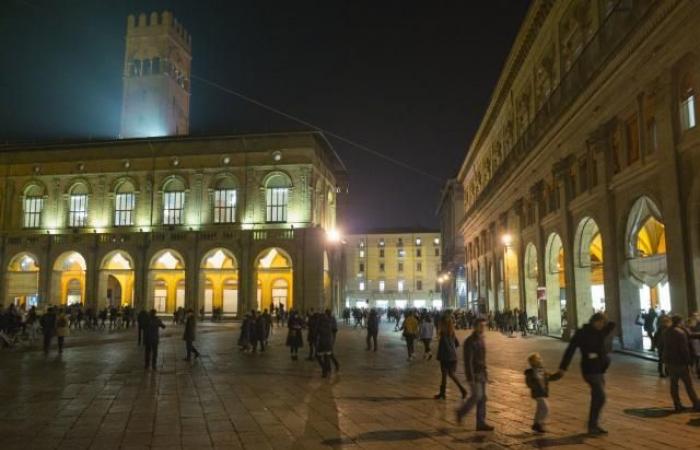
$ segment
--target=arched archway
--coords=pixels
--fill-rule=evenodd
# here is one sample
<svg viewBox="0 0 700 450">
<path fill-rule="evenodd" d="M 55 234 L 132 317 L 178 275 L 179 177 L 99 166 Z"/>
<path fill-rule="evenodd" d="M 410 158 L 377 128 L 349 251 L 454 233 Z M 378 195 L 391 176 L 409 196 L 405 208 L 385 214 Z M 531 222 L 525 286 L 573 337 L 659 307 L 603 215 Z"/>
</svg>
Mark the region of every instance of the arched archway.
<svg viewBox="0 0 700 450">
<path fill-rule="evenodd" d="M 594 219 L 587 217 L 579 222 L 574 241 L 574 269 L 576 293 L 576 300 L 577 326 L 585 324 L 593 313 L 605 310 L 604 271 L 603 266 L 604 258 L 602 237 L 598 226 Z"/>
<path fill-rule="evenodd" d="M 201 260 L 200 267 L 200 298 L 204 299 L 203 307 L 206 315 L 216 310 L 227 316 L 236 316 L 239 310 L 238 301 L 238 263 L 233 253 L 226 248 L 215 248 L 208 251 Z"/>
<path fill-rule="evenodd" d="M 59 305 L 85 304 L 85 286 L 86 262 L 83 256 L 79 253 L 75 251 L 68 251 L 61 254 L 55 261 L 53 266 L 52 285 L 51 293 L 52 303 Z"/>
<path fill-rule="evenodd" d="M 525 306 L 528 317 L 537 317 L 541 320 L 545 320 L 546 314 L 539 314 L 539 308 L 537 291 L 538 287 L 538 274 L 537 249 L 533 243 L 529 243 L 526 248 L 525 252 L 524 267 Z"/>
<path fill-rule="evenodd" d="M 18 307 L 23 307 L 26 309 L 38 305 L 39 285 L 39 265 L 35 256 L 27 252 L 22 252 L 13 257 L 7 267 L 5 304 L 13 304 Z"/>
<path fill-rule="evenodd" d="M 629 280 L 636 288 L 632 294 L 638 296 L 637 300 L 626 306 L 632 308 L 634 312 L 628 310 L 628 316 L 634 314 L 641 309 L 647 312 L 651 309 L 658 312 L 663 311 L 669 312 L 672 308 L 667 268 L 665 226 L 660 210 L 650 198 L 645 196 L 640 198 L 634 203 L 627 221 L 626 236 L 626 253 L 629 270 Z M 651 341 L 648 335 L 642 341 L 643 348 L 651 349 Z"/>
<path fill-rule="evenodd" d="M 186 275 L 184 259 L 180 253 L 172 249 L 163 249 L 153 256 L 149 264 L 149 287 L 148 291 L 149 299 L 148 304 L 153 306 L 158 313 L 172 313 L 178 308 L 185 307 L 185 279 Z"/>
<path fill-rule="evenodd" d="M 134 306 L 134 265 L 133 260 L 127 252 L 120 250 L 116 250 L 105 255 L 100 266 L 98 282 L 98 287 L 99 297 L 98 301 L 101 307 L 108 306 L 120 307 L 121 306 Z"/>
<path fill-rule="evenodd" d="M 258 287 L 258 299 L 256 307 L 260 310 L 270 307 L 276 299 L 274 294 L 280 294 L 275 289 L 281 289 L 279 280 L 284 280 L 286 283 L 287 295 L 282 303 L 287 311 L 291 309 L 293 305 L 293 271 L 292 260 L 288 253 L 279 247 L 275 247 L 262 251 L 256 259 L 256 284 Z M 278 301 L 274 306 L 278 308 L 280 304 Z M 275 288 L 275 282 L 278 282 L 277 287 Z M 281 295 L 277 295 L 280 299 Z"/>
<path fill-rule="evenodd" d="M 545 271 L 547 314 L 547 327 L 549 335 L 561 336 L 567 325 L 566 286 L 564 249 L 561 238 L 558 233 L 551 233 L 548 239 L 545 254 Z"/>
</svg>

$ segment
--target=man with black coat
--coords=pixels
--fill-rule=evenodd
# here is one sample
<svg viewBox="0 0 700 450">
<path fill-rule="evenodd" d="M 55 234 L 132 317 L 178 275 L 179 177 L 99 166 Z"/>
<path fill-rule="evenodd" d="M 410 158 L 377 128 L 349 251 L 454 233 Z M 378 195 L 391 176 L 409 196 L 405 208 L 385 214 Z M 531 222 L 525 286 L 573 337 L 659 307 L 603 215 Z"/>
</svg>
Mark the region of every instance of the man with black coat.
<svg viewBox="0 0 700 450">
<path fill-rule="evenodd" d="M 142 308 L 137 316 L 138 334 L 138 345 L 141 346 L 146 327 L 148 323 L 149 317 L 147 312 Z"/>
<path fill-rule="evenodd" d="M 476 406 L 476 431 L 493 431 L 494 427 L 486 423 L 486 385 L 488 381 L 488 376 L 486 364 L 486 349 L 484 339 L 484 334 L 486 319 L 482 318 L 478 318 L 475 322 L 473 332 L 463 343 L 463 347 L 465 374 L 470 387 L 470 396 L 462 406 L 457 411 L 457 420 L 460 424 L 463 418 Z"/>
<path fill-rule="evenodd" d="M 683 409 L 679 394 L 679 380 L 683 381 L 688 396 L 692 403 L 695 410 L 700 410 L 700 401 L 693 387 L 689 368 L 693 361 L 690 351 L 689 334 L 683 325 L 683 320 L 681 316 L 674 315 L 671 320 L 671 327 L 662 335 L 663 343 L 663 357 L 670 376 L 670 389 L 675 411 L 680 413 Z"/>
<path fill-rule="evenodd" d="M 49 350 L 52 339 L 56 332 L 56 325 L 57 317 L 54 308 L 50 307 L 44 315 L 43 314 L 40 320 L 40 324 L 42 329 L 43 337 L 43 350 L 46 355 Z"/>
<path fill-rule="evenodd" d="M 316 353 L 316 347 L 317 335 L 318 323 L 320 318 L 320 314 L 315 313 L 313 307 L 309 311 L 307 319 L 307 340 L 309 347 L 309 355 L 307 358 L 307 360 L 311 361 L 315 359 Z"/>
<path fill-rule="evenodd" d="M 606 400 L 604 375 L 610 364 L 606 340 L 615 328 L 615 323 L 607 321 L 607 317 L 602 313 L 595 313 L 583 327 L 576 331 L 569 344 L 561 361 L 558 374 L 563 376 L 569 365 L 577 348 L 581 351 L 581 369 L 583 377 L 591 389 L 591 399 L 588 424 L 588 433 L 594 435 L 606 434 L 608 432 L 599 426 L 599 417 Z"/>
<path fill-rule="evenodd" d="M 159 328 L 166 328 L 161 319 L 157 317 L 155 309 L 151 309 L 144 334 L 145 354 L 145 369 L 149 369 L 149 362 L 152 369 L 156 371 L 156 366 L 158 353 L 159 337 Z"/>
<path fill-rule="evenodd" d="M 379 326 L 379 318 L 376 311 L 373 307 L 370 311 L 367 321 L 367 325 L 366 350 L 369 351 L 372 349 L 371 345 L 373 342 L 373 351 L 376 352 L 377 350 L 377 341 Z"/>
<path fill-rule="evenodd" d="M 191 361 L 192 352 L 194 354 L 196 359 L 200 357 L 199 351 L 194 347 L 193 342 L 195 341 L 196 333 L 196 325 L 194 313 L 193 309 L 189 308 L 186 314 L 185 328 L 183 336 L 183 340 L 185 341 L 187 354 L 185 361 Z"/>
</svg>

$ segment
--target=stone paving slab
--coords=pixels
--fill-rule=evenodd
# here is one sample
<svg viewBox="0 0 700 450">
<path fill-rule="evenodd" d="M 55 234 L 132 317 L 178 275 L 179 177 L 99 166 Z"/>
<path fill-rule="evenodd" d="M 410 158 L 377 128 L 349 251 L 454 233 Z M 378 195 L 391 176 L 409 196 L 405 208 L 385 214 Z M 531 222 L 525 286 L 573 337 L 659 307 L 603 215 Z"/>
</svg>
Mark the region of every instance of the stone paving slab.
<svg viewBox="0 0 700 450">
<path fill-rule="evenodd" d="M 608 377 L 608 400 L 602 421 L 611 434 L 594 438 L 584 434 L 589 394 L 575 363 L 564 379 L 551 384 L 549 432 L 540 436 L 529 431 L 535 406 L 522 380 L 528 353 L 539 351 L 550 369 L 555 370 L 566 344 L 553 339 L 540 337 L 509 338 L 493 332 L 487 335 L 488 356 L 492 381 L 488 388 L 488 419 L 497 428 L 494 433 L 475 433 L 473 417 L 468 417 L 462 427 L 456 424 L 454 412 L 460 401 L 458 390 L 449 384 L 447 401 L 433 401 L 439 382 L 438 362 L 418 359 L 408 362 L 400 336 L 386 325 L 381 330 L 379 352 L 365 352 L 363 330 L 341 327 L 336 348 L 342 372 L 323 380 L 316 362 L 291 361 L 283 343 L 287 331 L 275 329 L 270 350 L 261 354 L 241 354 L 236 348 L 237 324 L 202 325 L 196 344 L 204 356 L 193 365 L 183 361 L 182 328 L 169 326 L 162 340 L 158 372 L 144 371 L 142 354 L 133 330 L 108 333 L 79 332 L 69 338 L 63 356 L 52 352 L 47 358 L 37 349 L 0 351 L 0 449 L 321 449 L 336 448 L 393 449 L 481 448 L 485 449 L 580 448 L 617 449 L 700 448 L 700 413 L 669 414 L 668 381 L 657 378 L 653 362 L 615 353 Z"/>
</svg>

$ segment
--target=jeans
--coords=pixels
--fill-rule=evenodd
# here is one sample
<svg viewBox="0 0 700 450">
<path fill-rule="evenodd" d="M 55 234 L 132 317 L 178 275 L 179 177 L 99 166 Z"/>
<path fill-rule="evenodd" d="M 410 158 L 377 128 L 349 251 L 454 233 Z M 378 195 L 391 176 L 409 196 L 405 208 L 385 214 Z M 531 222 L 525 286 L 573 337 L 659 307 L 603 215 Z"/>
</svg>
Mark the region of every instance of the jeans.
<svg viewBox="0 0 700 450">
<path fill-rule="evenodd" d="M 366 340 L 367 346 L 367 350 L 369 350 L 372 348 L 370 344 L 373 343 L 373 350 L 376 351 L 377 349 L 377 333 L 368 333 L 367 336 Z"/>
<path fill-rule="evenodd" d="M 158 353 L 158 343 L 153 343 L 145 342 L 145 368 L 149 368 L 149 361 L 150 365 L 153 369 L 156 369 L 156 365 Z"/>
<path fill-rule="evenodd" d="M 534 420 L 534 424 L 543 425 L 549 412 L 549 407 L 547 398 L 543 397 L 535 398 L 537 405 Z"/>
<path fill-rule="evenodd" d="M 476 406 L 476 420 L 477 426 L 484 425 L 486 417 L 486 403 L 487 399 L 486 392 L 486 381 L 478 381 L 470 382 L 470 396 L 458 410 L 457 413 L 460 418 L 466 415 Z"/>
<path fill-rule="evenodd" d="M 671 396 L 673 400 L 674 406 L 677 409 L 682 407 L 682 405 L 679 394 L 679 380 L 682 381 L 685 386 L 686 392 L 694 407 L 700 406 L 700 403 L 692 384 L 689 367 L 684 365 L 669 365 L 668 368 L 670 376 L 670 384 Z"/>
<path fill-rule="evenodd" d="M 439 395 L 444 397 L 446 390 L 446 385 L 448 377 L 456 384 L 463 396 L 466 393 L 465 389 L 456 377 L 455 374 L 457 362 L 455 361 L 453 362 L 440 362 L 441 374 L 441 380 L 440 391 Z"/>
<path fill-rule="evenodd" d="M 591 389 L 591 399 L 589 415 L 588 427 L 591 428 L 597 427 L 599 421 L 600 413 L 606 401 L 604 374 L 583 374 L 584 379 L 589 385 Z"/>
<path fill-rule="evenodd" d="M 409 359 L 413 355 L 414 351 L 414 343 L 415 337 L 412 335 L 406 335 L 405 337 L 407 348 L 408 355 Z"/>
</svg>

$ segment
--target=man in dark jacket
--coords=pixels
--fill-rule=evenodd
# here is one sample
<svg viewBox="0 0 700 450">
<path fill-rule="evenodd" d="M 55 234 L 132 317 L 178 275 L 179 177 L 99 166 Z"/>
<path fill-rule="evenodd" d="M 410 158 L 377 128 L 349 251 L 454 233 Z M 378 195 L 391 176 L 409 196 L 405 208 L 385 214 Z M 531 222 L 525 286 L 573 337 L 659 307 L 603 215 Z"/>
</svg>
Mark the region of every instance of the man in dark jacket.
<svg viewBox="0 0 700 450">
<path fill-rule="evenodd" d="M 470 396 L 462 406 L 457 411 L 457 420 L 459 424 L 465 416 L 476 406 L 476 431 L 493 431 L 494 428 L 486 423 L 486 385 L 488 381 L 488 377 L 486 365 L 486 351 L 484 339 L 485 319 L 480 318 L 475 321 L 473 333 L 463 342 L 464 363 L 466 379 L 470 386 Z"/>
<path fill-rule="evenodd" d="M 185 327 L 183 338 L 184 342 L 185 340 L 187 355 L 184 361 L 191 361 L 191 356 L 193 352 L 196 359 L 200 357 L 200 354 L 193 344 L 195 340 L 196 334 L 196 325 L 194 312 L 191 308 L 187 310 L 186 316 Z"/>
<path fill-rule="evenodd" d="M 309 311 L 307 319 L 307 340 L 309 347 L 309 354 L 306 360 L 313 361 L 316 355 L 316 350 L 317 332 L 318 322 L 320 318 L 320 314 L 314 312 L 313 307 Z"/>
<path fill-rule="evenodd" d="M 367 325 L 366 350 L 369 351 L 372 349 L 371 345 L 373 342 L 373 351 L 376 352 L 377 350 L 377 341 L 379 326 L 379 319 L 376 311 L 373 307 L 370 311 L 367 321 Z"/>
<path fill-rule="evenodd" d="M 689 335 L 683 326 L 683 318 L 677 315 L 673 315 L 671 327 L 663 335 L 663 357 L 669 372 L 671 383 L 671 395 L 676 413 L 684 410 L 679 395 L 679 380 L 682 380 L 685 386 L 687 394 L 692 403 L 695 410 L 700 410 L 700 402 L 694 389 L 692 383 L 689 367 L 693 361 L 690 352 Z"/>
<path fill-rule="evenodd" d="M 45 354 L 47 354 L 49 350 L 52 338 L 55 334 L 56 330 L 56 325 L 57 317 L 54 308 L 50 307 L 45 314 L 41 317 L 40 322 L 42 330 L 43 336 L 43 349 Z"/>
<path fill-rule="evenodd" d="M 609 322 L 603 313 L 596 313 L 589 319 L 589 323 L 585 325 L 576 332 L 570 342 L 561 361 L 558 374 L 562 376 L 567 369 L 577 348 L 581 351 L 581 369 L 584 379 L 589 385 L 591 389 L 591 399 L 588 424 L 588 433 L 596 435 L 608 433 L 599 426 L 599 417 L 606 400 L 604 375 L 608 368 L 610 363 L 606 341 L 607 338 L 615 328 L 615 323 Z"/>
<path fill-rule="evenodd" d="M 142 308 L 137 317 L 138 333 L 138 345 L 140 346 L 142 343 L 143 337 L 149 318 L 147 312 Z"/>
<path fill-rule="evenodd" d="M 166 328 L 161 319 L 157 317 L 155 309 L 151 309 L 149 316 L 149 319 L 144 333 L 145 355 L 145 369 L 149 369 L 149 362 L 152 369 L 156 371 L 156 365 L 158 353 L 159 337 L 159 328 Z"/>
</svg>

